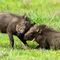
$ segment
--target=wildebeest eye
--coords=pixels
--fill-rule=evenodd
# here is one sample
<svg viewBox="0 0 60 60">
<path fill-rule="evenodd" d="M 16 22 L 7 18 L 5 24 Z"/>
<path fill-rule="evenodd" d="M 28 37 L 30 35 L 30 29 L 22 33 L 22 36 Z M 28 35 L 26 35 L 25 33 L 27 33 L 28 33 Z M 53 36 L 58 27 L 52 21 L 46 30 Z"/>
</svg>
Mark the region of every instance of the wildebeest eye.
<svg viewBox="0 0 60 60">
<path fill-rule="evenodd" d="M 22 23 L 25 24 L 25 22 Z"/>
<path fill-rule="evenodd" d="M 29 34 L 32 35 L 30 36 L 34 35 L 34 32 L 33 32 Z"/>
<path fill-rule="evenodd" d="M 34 34 L 30 33 L 31 36 Z"/>
<path fill-rule="evenodd" d="M 21 25 L 25 25 L 25 21 L 24 23 L 23 21 Z"/>
</svg>

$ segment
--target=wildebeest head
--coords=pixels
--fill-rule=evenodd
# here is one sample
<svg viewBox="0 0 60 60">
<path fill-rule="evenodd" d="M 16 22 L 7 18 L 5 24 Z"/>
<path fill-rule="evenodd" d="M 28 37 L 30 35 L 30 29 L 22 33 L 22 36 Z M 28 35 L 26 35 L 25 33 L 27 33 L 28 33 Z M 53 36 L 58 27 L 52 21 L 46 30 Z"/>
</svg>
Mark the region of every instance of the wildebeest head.
<svg viewBox="0 0 60 60">
<path fill-rule="evenodd" d="M 27 40 L 31 40 L 37 36 L 39 33 L 39 36 L 42 32 L 42 30 L 47 26 L 43 24 L 40 25 L 29 28 L 31 29 L 24 35 L 24 39 Z"/>
<path fill-rule="evenodd" d="M 18 22 L 18 24 L 16 26 L 17 35 L 19 35 L 23 34 L 27 32 L 31 26 L 34 26 L 35 23 L 32 23 L 31 25 L 30 19 L 28 18 L 26 13 L 22 16 L 22 20 L 21 18 L 20 22 Z"/>
</svg>

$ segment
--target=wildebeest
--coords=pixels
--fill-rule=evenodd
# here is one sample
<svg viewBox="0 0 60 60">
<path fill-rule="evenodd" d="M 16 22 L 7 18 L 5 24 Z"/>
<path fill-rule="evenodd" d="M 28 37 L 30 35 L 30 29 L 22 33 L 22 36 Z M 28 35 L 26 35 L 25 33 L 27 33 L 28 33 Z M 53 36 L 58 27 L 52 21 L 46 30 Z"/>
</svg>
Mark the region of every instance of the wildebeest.
<svg viewBox="0 0 60 60">
<path fill-rule="evenodd" d="M 26 33 L 33 24 L 31 24 L 30 19 L 27 17 L 26 12 L 23 16 L 19 16 L 15 14 L 9 13 L 0 13 L 0 32 L 3 33 L 7 33 L 8 34 L 11 46 L 12 49 L 14 45 L 14 42 L 13 35 L 17 35 L 20 39 L 21 35 L 22 37 L 24 33 Z M 23 38 L 21 41 L 24 43 Z"/>
<path fill-rule="evenodd" d="M 42 25 L 35 26 L 31 28 L 30 29 L 24 36 L 24 39 L 27 40 L 35 40 L 39 45 L 37 48 L 41 47 L 40 48 L 50 49 L 51 48 L 57 50 L 55 49 L 60 49 L 60 32 L 58 32 L 53 29 L 49 27 L 44 24 L 40 24 Z"/>
</svg>

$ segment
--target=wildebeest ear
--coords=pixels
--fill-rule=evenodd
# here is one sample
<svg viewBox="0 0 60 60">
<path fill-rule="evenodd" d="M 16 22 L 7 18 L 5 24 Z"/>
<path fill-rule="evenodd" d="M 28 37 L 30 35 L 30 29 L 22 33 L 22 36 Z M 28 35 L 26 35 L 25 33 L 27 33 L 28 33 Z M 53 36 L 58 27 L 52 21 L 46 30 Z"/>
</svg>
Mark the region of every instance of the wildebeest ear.
<svg viewBox="0 0 60 60">
<path fill-rule="evenodd" d="M 24 20 L 27 16 L 26 12 L 23 16 Z"/>
<path fill-rule="evenodd" d="M 33 23 L 32 22 L 31 27 L 35 25 L 37 23 Z"/>
</svg>

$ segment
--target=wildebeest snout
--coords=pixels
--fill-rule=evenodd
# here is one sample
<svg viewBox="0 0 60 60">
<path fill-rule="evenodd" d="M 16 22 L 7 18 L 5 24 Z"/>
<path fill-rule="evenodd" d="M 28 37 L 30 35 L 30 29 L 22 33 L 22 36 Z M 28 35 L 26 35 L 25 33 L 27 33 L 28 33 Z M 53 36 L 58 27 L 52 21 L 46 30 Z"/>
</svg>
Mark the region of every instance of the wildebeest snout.
<svg viewBox="0 0 60 60">
<path fill-rule="evenodd" d="M 31 35 L 25 34 L 24 36 L 24 40 L 30 40 L 31 38 L 31 41 L 33 36 Z"/>
<path fill-rule="evenodd" d="M 17 35 L 19 36 L 24 33 L 24 30 L 21 29 L 17 31 Z"/>
<path fill-rule="evenodd" d="M 24 40 L 28 40 L 28 36 L 25 34 L 24 36 Z"/>
</svg>

